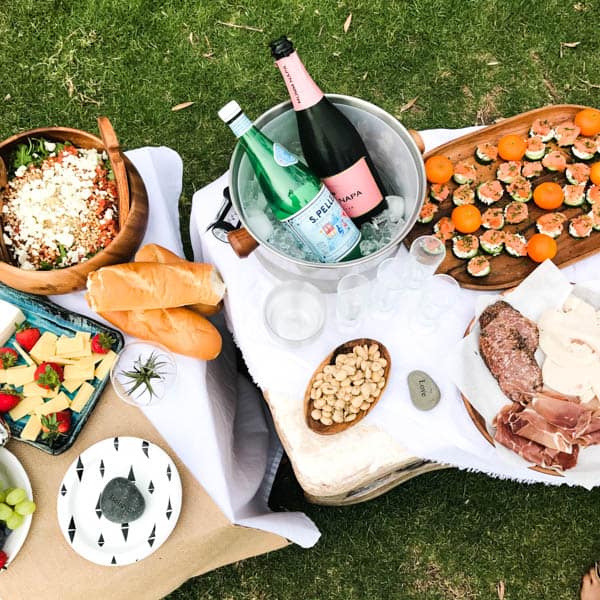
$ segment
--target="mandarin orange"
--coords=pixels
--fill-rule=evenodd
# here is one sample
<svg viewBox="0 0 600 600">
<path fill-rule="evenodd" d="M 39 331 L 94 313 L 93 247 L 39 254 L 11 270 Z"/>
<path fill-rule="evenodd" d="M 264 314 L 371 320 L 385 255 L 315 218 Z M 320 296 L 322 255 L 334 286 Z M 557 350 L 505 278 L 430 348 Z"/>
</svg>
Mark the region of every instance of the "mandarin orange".
<svg viewBox="0 0 600 600">
<path fill-rule="evenodd" d="M 600 133 L 600 110 L 590 108 L 586 108 L 577 113 L 574 119 L 574 123 L 580 128 L 582 136 L 592 136 Z"/>
<path fill-rule="evenodd" d="M 523 158 L 524 155 L 527 148 L 527 144 L 523 137 L 515 134 L 508 134 L 501 138 L 498 143 L 498 153 L 503 160 L 512 161 L 517 161 Z"/>
<path fill-rule="evenodd" d="M 557 252 L 557 245 L 556 240 L 549 236 L 541 233 L 535 233 L 529 240 L 527 244 L 527 255 L 534 261 L 540 263 L 547 259 L 553 259 Z"/>
<path fill-rule="evenodd" d="M 448 182 L 452 177 L 454 169 L 451 161 L 446 157 L 439 155 L 434 155 L 427 159 L 425 166 L 426 175 L 429 182 L 434 183 L 440 183 L 440 184 Z"/>
<path fill-rule="evenodd" d="M 467 234 L 475 232 L 481 225 L 481 214 L 478 208 L 471 204 L 458 206 L 452 210 L 451 219 L 455 227 L 459 232 Z"/>
</svg>

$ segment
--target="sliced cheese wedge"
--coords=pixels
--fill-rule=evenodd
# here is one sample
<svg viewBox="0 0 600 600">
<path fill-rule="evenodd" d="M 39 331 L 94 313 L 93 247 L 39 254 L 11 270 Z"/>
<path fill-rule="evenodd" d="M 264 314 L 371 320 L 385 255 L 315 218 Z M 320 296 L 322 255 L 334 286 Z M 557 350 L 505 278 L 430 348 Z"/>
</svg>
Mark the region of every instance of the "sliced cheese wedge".
<svg viewBox="0 0 600 600">
<path fill-rule="evenodd" d="M 110 350 L 105 356 L 104 358 L 96 368 L 95 375 L 98 379 L 103 380 L 109 372 L 111 368 L 117 357 L 117 355 L 114 351 Z"/>
<path fill-rule="evenodd" d="M 27 363 L 30 367 L 36 364 L 35 362 L 30 356 L 22 347 L 18 342 L 14 341 L 12 343 L 13 346 L 16 350 Z"/>
<path fill-rule="evenodd" d="M 45 331 L 30 351 L 31 356 L 38 364 L 42 362 L 47 361 L 49 357 L 56 355 L 56 342 L 58 338 L 53 332 Z"/>
<path fill-rule="evenodd" d="M 40 416 L 36 414 L 32 414 L 29 418 L 27 423 L 23 429 L 20 436 L 22 440 L 26 440 L 35 441 L 41 431 L 42 427 L 41 420 Z"/>
<path fill-rule="evenodd" d="M 76 364 L 77 360 L 77 359 L 70 358 L 66 358 L 62 356 L 54 355 L 55 356 L 51 356 L 46 359 L 47 362 L 53 362 L 61 365 Z"/>
<path fill-rule="evenodd" d="M 95 389 L 92 385 L 87 382 L 84 382 L 75 396 L 70 405 L 71 410 L 75 412 L 81 412 L 86 405 L 90 399 Z"/>
<path fill-rule="evenodd" d="M 31 381 L 33 382 L 28 383 L 23 386 L 22 392 L 25 397 L 36 396 L 40 396 L 44 398 L 53 398 L 57 396 L 59 392 L 58 389 L 50 390 L 39 386 L 35 381 Z"/>
<path fill-rule="evenodd" d="M 85 350 L 85 339 L 79 336 L 71 337 L 62 334 L 56 343 L 56 355 L 65 357 L 69 357 L 80 354 Z"/>
<path fill-rule="evenodd" d="M 62 392 L 60 392 L 56 397 L 43 404 L 37 406 L 34 410 L 36 415 L 44 416 L 67 409 L 68 407 L 69 409 L 70 401 L 67 395 Z"/>
<path fill-rule="evenodd" d="M 33 412 L 39 405 L 43 404 L 44 400 L 41 396 L 30 396 L 32 397 L 27 397 L 20 401 L 9 413 L 10 417 L 15 421 L 17 421 L 27 415 Z"/>
<path fill-rule="evenodd" d="M 64 380 L 76 380 L 81 379 L 86 380 L 94 378 L 94 365 L 95 364 L 91 363 L 86 365 L 66 365 L 64 369 Z"/>
<path fill-rule="evenodd" d="M 35 364 L 34 366 L 22 366 L 12 367 L 6 370 L 6 383 L 13 386 L 18 387 L 22 386 L 33 381 L 36 368 Z"/>
<path fill-rule="evenodd" d="M 77 380 L 64 380 L 62 383 L 62 387 L 64 387 L 69 393 L 73 393 L 84 383 L 84 379 L 79 379 Z"/>
</svg>

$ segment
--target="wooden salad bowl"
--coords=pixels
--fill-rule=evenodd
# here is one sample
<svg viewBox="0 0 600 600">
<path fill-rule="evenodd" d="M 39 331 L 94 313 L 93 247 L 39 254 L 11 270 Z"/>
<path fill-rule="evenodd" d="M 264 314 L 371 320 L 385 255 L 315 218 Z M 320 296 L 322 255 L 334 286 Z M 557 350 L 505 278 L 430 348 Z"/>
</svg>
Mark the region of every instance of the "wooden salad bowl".
<svg viewBox="0 0 600 600">
<path fill-rule="evenodd" d="M 477 145 L 484 142 L 496 143 L 505 134 L 516 134 L 526 137 L 534 120 L 540 118 L 556 123 L 573 119 L 577 112 L 587 107 L 576 105 L 551 105 L 514 116 L 503 120 L 498 123 L 466 135 L 436 148 L 425 154 L 424 161 L 433 155 L 444 155 L 454 164 L 464 160 L 471 162 L 477 170 L 477 182 L 495 179 L 498 159 L 489 165 L 481 165 L 475 160 L 474 152 Z M 487 255 L 492 270 L 489 275 L 479 278 L 469 275 L 466 269 L 467 261 L 455 257 L 448 246 L 446 257 L 437 272 L 452 275 L 463 288 L 482 290 L 498 290 L 516 286 L 536 268 L 537 264 L 527 257 L 515 258 L 504 252 L 495 257 Z M 600 250 L 600 233 L 595 231 L 587 238 L 579 239 L 571 238 L 566 227 L 558 239 L 558 252 L 553 260 L 557 266 L 563 267 L 596 253 Z M 432 222 L 428 224 L 417 223 L 403 241 L 408 246 L 419 236 L 433 234 L 433 225 L 442 217 L 450 215 L 454 206 L 450 198 L 442 203 Z M 505 225 L 504 230 L 523 234 L 528 239 L 536 232 L 535 223 L 537 218 L 548 211 L 538 208 L 531 199 L 527 204 L 529 211 L 529 219 L 517 225 Z M 533 188 L 545 181 L 554 181 L 562 185 L 568 183 L 564 173 L 552 173 L 545 171 L 542 175 L 531 180 Z M 582 208 L 563 205 L 559 210 L 569 219 L 582 213 Z M 512 199 L 505 193 L 503 199 L 491 206 L 505 207 Z M 570 155 L 569 162 L 586 162 L 573 157 L 568 148 L 563 148 L 564 153 Z M 555 142 L 547 142 L 547 148 L 555 150 Z M 448 184 L 452 190 L 458 186 L 452 181 Z M 485 229 L 479 229 L 474 235 L 481 234 Z M 486 208 L 479 204 L 482 211 Z"/>
<path fill-rule="evenodd" d="M 315 432 L 324 435 L 330 435 L 339 433 L 354 425 L 363 419 L 372 409 L 377 403 L 383 394 L 389 382 L 389 375 L 391 367 L 391 358 L 388 350 L 381 342 L 367 338 L 359 338 L 344 343 L 337 347 L 330 353 L 326 357 L 319 365 L 313 374 L 307 386 L 304 399 L 304 409 L 306 422 L 309 428 Z M 385 380 L 385 384 L 381 389 L 379 394 L 376 398 L 370 405 L 369 409 L 357 413 L 356 417 L 353 421 L 340 423 L 334 423 L 331 425 L 325 425 L 319 421 L 312 418 L 310 405 L 312 401 L 310 397 L 313 384 L 316 378 L 317 374 L 321 372 L 325 366 L 335 364 L 335 360 L 338 354 L 347 353 L 352 352 L 355 346 L 360 346 L 365 345 L 369 346 L 373 344 L 377 344 L 382 358 L 386 358 L 387 364 L 383 370 Z"/>
<path fill-rule="evenodd" d="M 20 133 L 0 142 L 0 157 L 7 165 L 11 154 L 16 145 L 34 137 L 41 137 L 51 141 L 60 142 L 68 141 L 77 147 L 107 150 L 113 164 L 119 197 L 120 216 L 119 231 L 110 244 L 91 258 L 79 264 L 61 269 L 43 270 L 27 270 L 19 268 L 7 260 L 8 254 L 0 251 L 0 281 L 18 290 L 41 295 L 63 294 L 85 288 L 88 273 L 108 265 L 125 262 L 131 259 L 142 241 L 146 228 L 148 217 L 148 198 L 144 183 L 136 168 L 121 152 L 116 145 L 116 137 L 110 137 L 111 146 L 107 149 L 100 138 L 90 133 L 76 129 L 61 127 L 49 127 L 36 129 Z M 107 125 L 106 120 L 100 125 L 106 129 Z M 113 129 L 108 122 L 109 132 Z"/>
</svg>

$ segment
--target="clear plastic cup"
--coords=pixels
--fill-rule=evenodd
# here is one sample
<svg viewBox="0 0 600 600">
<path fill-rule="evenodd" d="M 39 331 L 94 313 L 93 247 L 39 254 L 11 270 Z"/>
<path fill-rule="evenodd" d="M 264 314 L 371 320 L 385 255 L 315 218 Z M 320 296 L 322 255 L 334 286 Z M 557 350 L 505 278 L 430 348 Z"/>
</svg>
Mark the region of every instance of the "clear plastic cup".
<svg viewBox="0 0 600 600">
<path fill-rule="evenodd" d="M 406 288 L 406 275 L 397 257 L 386 259 L 379 264 L 377 271 L 376 281 L 373 288 L 372 299 L 375 317 L 388 317 L 395 313 L 399 305 L 399 301 L 402 294 Z"/>
<path fill-rule="evenodd" d="M 337 287 L 336 304 L 336 318 L 337 322 L 342 328 L 349 329 L 355 328 L 363 321 L 367 311 L 370 290 L 369 281 L 364 275 L 356 274 L 349 274 L 340 279 Z"/>
<path fill-rule="evenodd" d="M 406 276 L 406 287 L 413 289 L 417 289 L 422 287 L 427 279 L 433 275 L 446 256 L 446 250 L 444 242 L 435 236 L 431 235 L 417 237 L 411 244 L 407 261 L 405 266 Z"/>
<path fill-rule="evenodd" d="M 326 312 L 326 303 L 323 295 L 316 286 L 306 282 L 294 280 L 285 282 L 278 285 L 268 294 L 264 306 L 264 321 L 266 328 L 274 339 L 288 345 L 293 345 L 305 343 L 314 339 L 318 336 L 324 327 Z"/>
<path fill-rule="evenodd" d="M 456 280 L 450 276 L 445 274 L 439 274 L 431 277 L 423 286 L 420 292 L 416 307 L 415 313 L 410 321 L 411 328 L 416 334 L 429 335 L 435 332 L 441 325 L 448 311 L 454 304 L 458 297 L 460 287 Z"/>
</svg>

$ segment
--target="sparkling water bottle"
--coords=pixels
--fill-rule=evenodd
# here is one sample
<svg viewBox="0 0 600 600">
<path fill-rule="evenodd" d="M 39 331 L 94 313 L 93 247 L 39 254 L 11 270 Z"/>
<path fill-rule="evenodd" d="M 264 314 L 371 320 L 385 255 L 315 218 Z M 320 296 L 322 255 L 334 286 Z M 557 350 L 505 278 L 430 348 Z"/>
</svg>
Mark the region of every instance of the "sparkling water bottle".
<svg viewBox="0 0 600 600">
<path fill-rule="evenodd" d="M 316 174 L 299 161 L 298 157 L 279 144 L 275 143 L 258 130 L 241 110 L 237 102 L 231 101 L 219 111 L 219 116 L 233 131 L 246 153 L 265 197 L 276 218 L 286 226 L 302 244 L 306 245 L 323 262 L 331 263 L 359 258 L 361 234 L 350 218 Z"/>
</svg>

